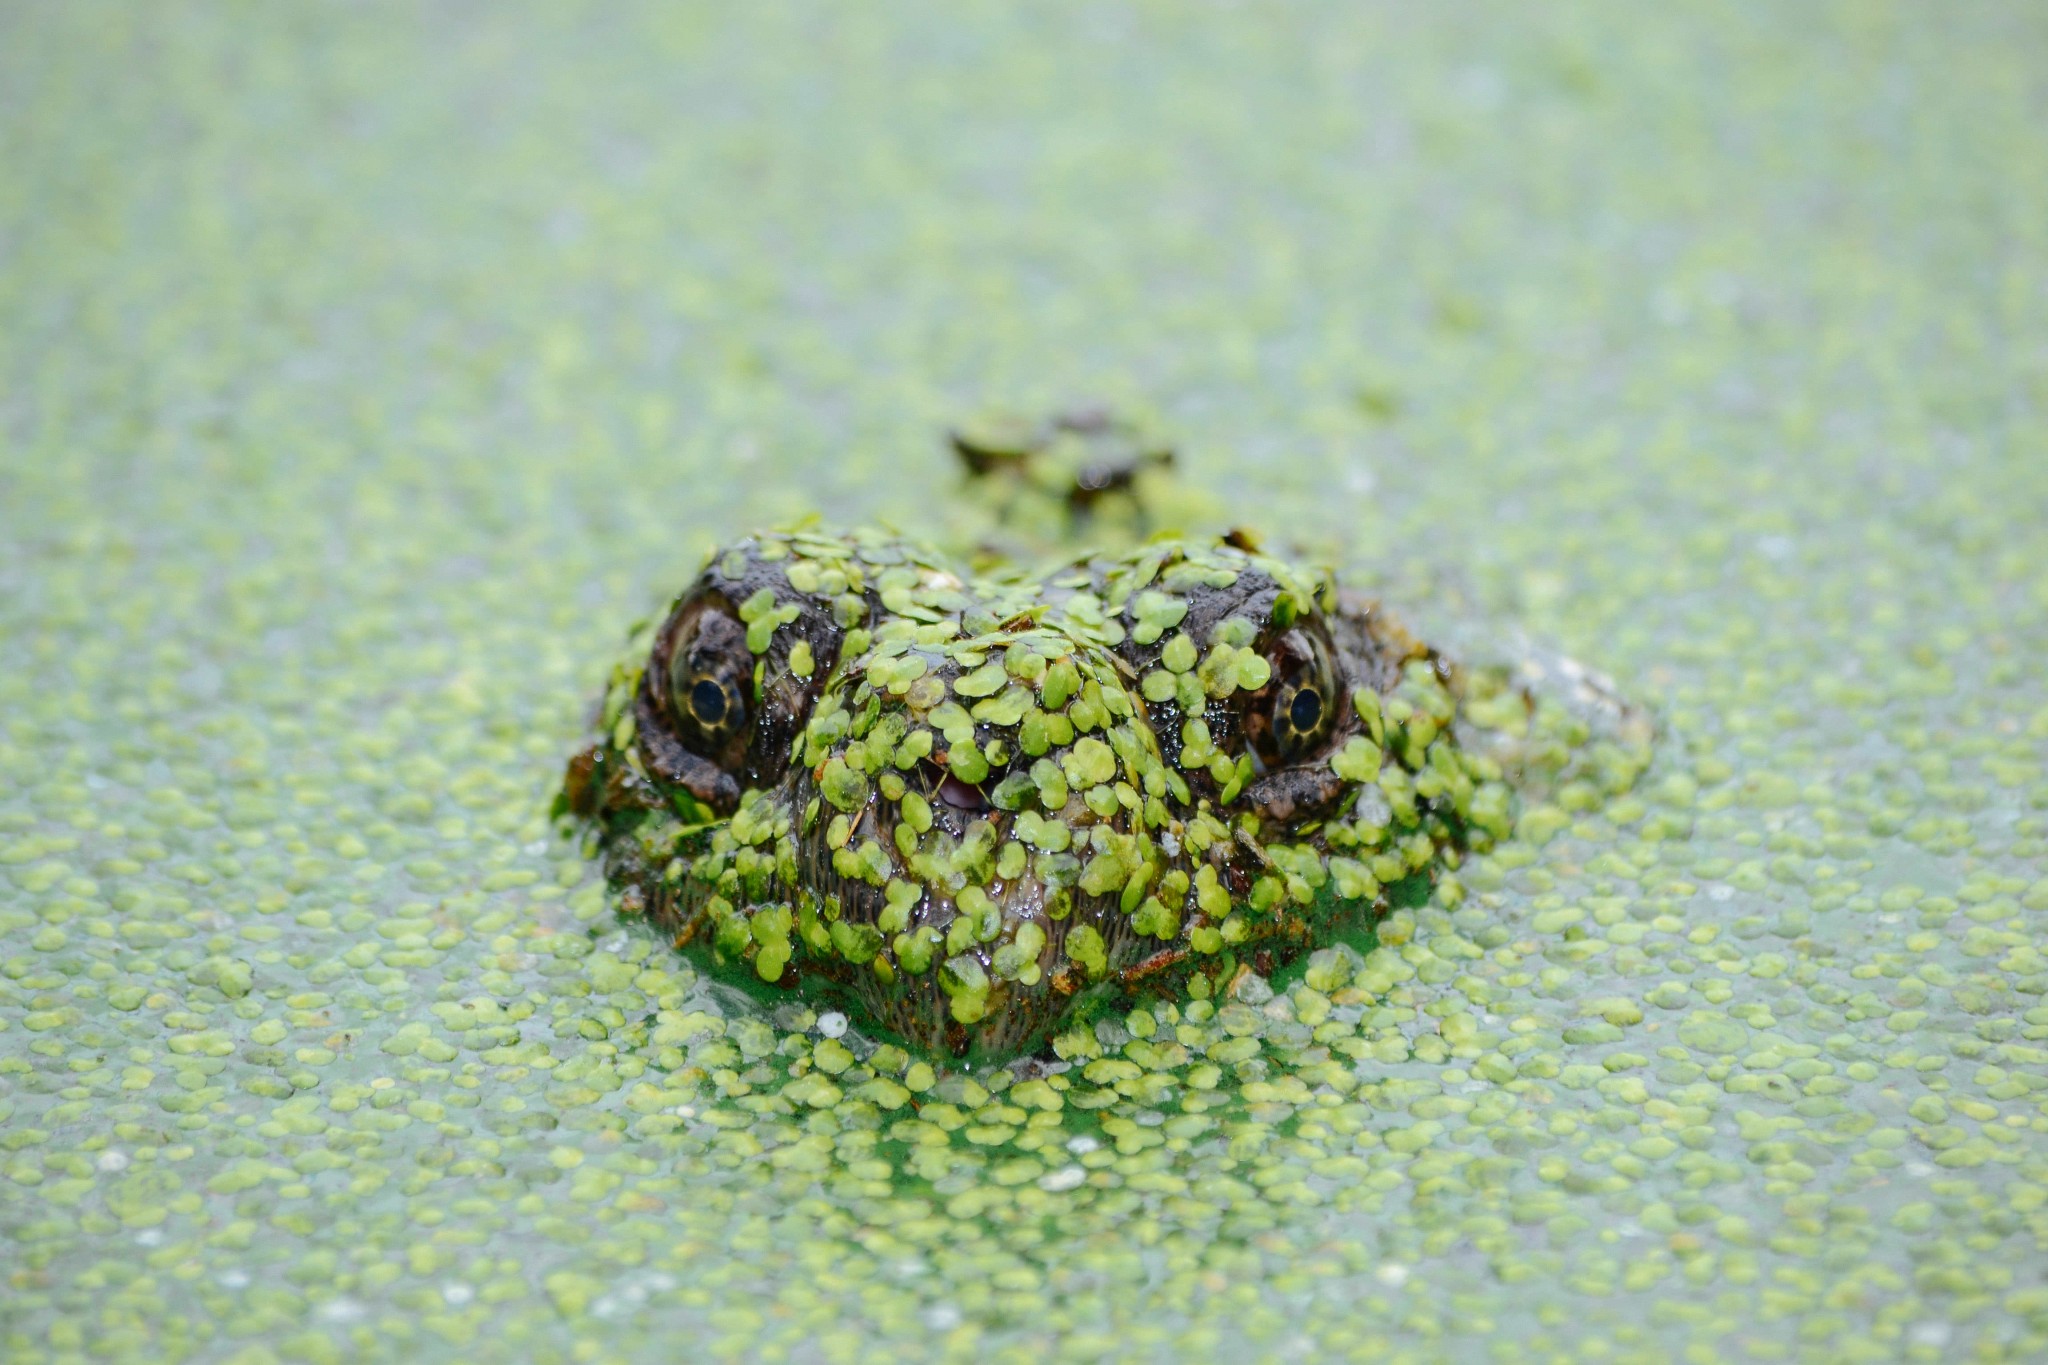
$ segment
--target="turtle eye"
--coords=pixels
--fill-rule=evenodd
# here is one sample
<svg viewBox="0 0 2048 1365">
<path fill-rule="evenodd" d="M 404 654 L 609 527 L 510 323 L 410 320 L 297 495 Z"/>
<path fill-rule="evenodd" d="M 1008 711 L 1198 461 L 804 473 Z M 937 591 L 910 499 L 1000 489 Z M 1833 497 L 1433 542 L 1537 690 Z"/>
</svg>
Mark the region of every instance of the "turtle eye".
<svg viewBox="0 0 2048 1365">
<path fill-rule="evenodd" d="M 676 633 L 668 665 L 668 699 L 678 736 L 688 749 L 715 760 L 726 758 L 747 733 L 753 662 L 741 624 L 721 610 L 705 609 Z"/>
<path fill-rule="evenodd" d="M 1261 760 L 1271 766 L 1294 764 L 1312 756 L 1327 744 L 1339 719 L 1340 695 L 1327 647 L 1314 635 L 1294 631 L 1279 644 L 1270 660 L 1275 680 L 1263 697 L 1255 699 L 1264 713 L 1246 728 Z"/>
<path fill-rule="evenodd" d="M 721 732 L 727 728 L 726 723 L 735 711 L 744 712 L 744 701 L 734 694 L 729 682 L 722 678 L 699 676 L 690 684 L 685 705 L 699 729 L 709 733 Z"/>
<path fill-rule="evenodd" d="M 1287 709 L 1288 724 L 1295 732 L 1306 735 L 1312 734 L 1319 728 L 1323 710 L 1323 702 L 1312 683 L 1305 683 L 1296 689 Z"/>
<path fill-rule="evenodd" d="M 1305 668 L 1283 683 L 1275 694 L 1270 723 L 1277 756 L 1281 762 L 1290 762 L 1313 751 L 1329 733 L 1335 710 L 1327 682 Z"/>
</svg>

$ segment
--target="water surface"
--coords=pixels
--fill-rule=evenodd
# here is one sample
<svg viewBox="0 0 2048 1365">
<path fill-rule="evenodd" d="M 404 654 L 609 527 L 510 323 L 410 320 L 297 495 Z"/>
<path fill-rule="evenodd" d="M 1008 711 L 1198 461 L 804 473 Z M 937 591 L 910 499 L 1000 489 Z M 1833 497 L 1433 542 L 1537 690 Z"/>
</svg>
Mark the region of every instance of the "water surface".
<svg viewBox="0 0 2048 1365">
<path fill-rule="evenodd" d="M 492 9 L 151 7 L 19 6 L 0 26 L 0 1341 L 11 1358 L 405 1359 L 868 1358 L 2037 1358 L 2048 1349 L 2048 690 L 2048 149 L 2043 18 L 2021 6 L 1291 7 L 600 9 L 543 19 Z M 1185 469 L 1260 524 L 1412 599 L 1426 628 L 1506 620 L 1611 672 L 1669 722 L 1665 759 L 1632 798 L 1545 813 L 1436 902 L 1396 916 L 1370 958 L 1218 1009 L 1139 1011 L 1047 1077 L 933 1075 L 711 990 L 651 932 L 621 920 L 544 809 L 614 642 L 733 530 L 814 507 L 929 529 L 944 516 L 942 424 L 980 402 L 1034 408 L 1080 395 L 1152 406 L 1186 439 Z"/>
</svg>

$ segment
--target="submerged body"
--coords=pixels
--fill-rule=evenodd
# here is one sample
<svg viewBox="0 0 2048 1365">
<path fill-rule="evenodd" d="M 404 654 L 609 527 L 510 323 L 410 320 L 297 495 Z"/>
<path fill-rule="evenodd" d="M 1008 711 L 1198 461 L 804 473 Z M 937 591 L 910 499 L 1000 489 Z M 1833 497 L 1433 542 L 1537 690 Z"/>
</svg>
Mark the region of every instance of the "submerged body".
<svg viewBox="0 0 2048 1365">
<path fill-rule="evenodd" d="M 928 1052 L 998 1058 L 1034 1046 L 1080 1005 L 1137 990 L 1209 989 L 1370 925 L 1393 897 L 1422 894 L 1446 867 L 1511 832 L 1518 773 L 1567 767 L 1588 733 L 1561 709 L 1539 707 L 1502 672 L 1461 671 L 1331 579 L 1228 539 L 1158 539 L 1122 553 L 1081 557 L 1039 576 L 1002 568 L 973 577 L 938 552 L 879 531 L 753 535 L 724 548 L 611 677 L 596 740 L 570 763 L 562 806 L 589 821 L 624 899 L 674 930 L 678 944 L 761 986 L 842 996 L 873 1024 Z"/>
</svg>

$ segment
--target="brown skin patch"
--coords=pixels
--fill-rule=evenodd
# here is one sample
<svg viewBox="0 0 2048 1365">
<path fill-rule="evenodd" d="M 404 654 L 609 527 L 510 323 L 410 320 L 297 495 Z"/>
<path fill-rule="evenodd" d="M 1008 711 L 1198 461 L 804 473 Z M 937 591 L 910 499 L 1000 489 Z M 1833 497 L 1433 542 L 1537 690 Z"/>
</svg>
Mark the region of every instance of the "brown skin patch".
<svg viewBox="0 0 2048 1365">
<path fill-rule="evenodd" d="M 1186 949 L 1168 948 L 1154 953 L 1122 971 L 1118 974 L 1120 982 L 1127 987 L 1133 987 L 1170 970 L 1188 961 L 1190 954 Z"/>
</svg>

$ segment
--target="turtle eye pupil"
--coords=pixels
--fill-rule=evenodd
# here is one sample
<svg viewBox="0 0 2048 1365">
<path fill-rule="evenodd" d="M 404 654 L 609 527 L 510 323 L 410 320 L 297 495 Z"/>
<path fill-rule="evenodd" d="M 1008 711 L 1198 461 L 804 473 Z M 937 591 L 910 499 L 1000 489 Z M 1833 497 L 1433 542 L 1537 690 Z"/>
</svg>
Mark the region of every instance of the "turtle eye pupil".
<svg viewBox="0 0 2048 1365">
<path fill-rule="evenodd" d="M 1303 687 L 1294 694 L 1288 709 L 1288 719 L 1293 730 L 1299 734 L 1311 733 L 1321 719 L 1323 707 L 1319 694 L 1311 687 Z"/>
<path fill-rule="evenodd" d="M 689 698 L 690 709 L 698 722 L 707 727 L 717 727 L 724 719 L 729 708 L 725 690 L 716 681 L 706 678 L 696 682 L 690 691 Z"/>
</svg>

